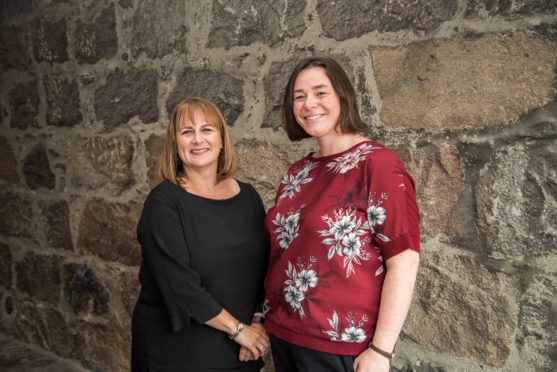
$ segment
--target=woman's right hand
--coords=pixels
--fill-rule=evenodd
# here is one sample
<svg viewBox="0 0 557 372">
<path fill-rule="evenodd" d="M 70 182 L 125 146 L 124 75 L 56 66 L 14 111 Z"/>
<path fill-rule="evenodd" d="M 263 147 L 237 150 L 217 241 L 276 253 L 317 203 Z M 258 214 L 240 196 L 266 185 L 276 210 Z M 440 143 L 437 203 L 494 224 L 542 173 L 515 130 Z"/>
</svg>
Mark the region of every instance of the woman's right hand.
<svg viewBox="0 0 557 372">
<path fill-rule="evenodd" d="M 244 361 L 250 360 L 249 357 L 253 356 L 253 359 L 256 360 L 266 354 L 269 349 L 270 342 L 267 334 L 263 326 L 257 322 L 250 325 L 244 325 L 243 329 L 233 340 L 245 348 L 252 354 L 251 356 L 247 353 L 240 351 L 240 360 L 245 359 Z"/>
</svg>

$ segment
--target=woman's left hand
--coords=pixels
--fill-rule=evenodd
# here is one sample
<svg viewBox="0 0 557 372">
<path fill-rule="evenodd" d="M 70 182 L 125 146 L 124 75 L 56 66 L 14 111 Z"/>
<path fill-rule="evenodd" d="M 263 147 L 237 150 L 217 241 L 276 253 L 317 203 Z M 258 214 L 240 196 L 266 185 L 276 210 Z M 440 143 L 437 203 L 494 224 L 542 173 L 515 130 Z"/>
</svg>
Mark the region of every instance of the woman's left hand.
<svg viewBox="0 0 557 372">
<path fill-rule="evenodd" d="M 388 372 L 390 368 L 390 360 L 383 356 L 377 353 L 370 349 L 368 349 L 360 354 L 355 360 L 353 366 L 355 372 Z"/>
<path fill-rule="evenodd" d="M 252 361 L 257 359 L 254 355 L 247 347 L 243 346 L 241 346 L 239 353 L 239 360 L 242 361 Z M 253 323 L 250 325 L 265 332 L 265 330 L 262 324 L 260 323 Z M 268 350 L 264 350 L 266 351 L 260 356 L 264 356 Z"/>
</svg>

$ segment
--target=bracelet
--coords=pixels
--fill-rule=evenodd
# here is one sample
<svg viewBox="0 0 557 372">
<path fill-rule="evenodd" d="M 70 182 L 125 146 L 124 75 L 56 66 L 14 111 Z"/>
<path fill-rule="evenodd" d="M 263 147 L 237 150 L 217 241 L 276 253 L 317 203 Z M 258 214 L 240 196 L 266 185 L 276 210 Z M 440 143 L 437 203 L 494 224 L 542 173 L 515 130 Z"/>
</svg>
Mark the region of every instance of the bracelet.
<svg viewBox="0 0 557 372">
<path fill-rule="evenodd" d="M 254 315 L 252 318 L 252 323 L 258 323 L 263 325 L 265 322 L 265 317 L 260 315 Z"/>
<path fill-rule="evenodd" d="M 371 342 L 369 344 L 369 348 L 381 355 L 391 360 L 394 358 L 395 354 L 394 350 L 392 351 L 394 352 L 390 353 L 386 351 L 381 349 L 376 346 Z"/>
<path fill-rule="evenodd" d="M 243 329 L 244 327 L 244 323 L 240 322 L 238 322 L 236 326 L 235 332 L 233 334 L 228 336 L 231 340 L 234 340 L 240 333 Z"/>
</svg>

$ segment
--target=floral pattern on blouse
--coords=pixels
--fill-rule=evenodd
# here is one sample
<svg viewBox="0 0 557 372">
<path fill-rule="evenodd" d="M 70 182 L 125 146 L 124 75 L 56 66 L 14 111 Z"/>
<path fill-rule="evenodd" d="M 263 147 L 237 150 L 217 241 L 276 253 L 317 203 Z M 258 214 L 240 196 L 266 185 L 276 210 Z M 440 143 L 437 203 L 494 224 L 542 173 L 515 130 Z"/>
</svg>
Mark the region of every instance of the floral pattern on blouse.
<svg viewBox="0 0 557 372">
<path fill-rule="evenodd" d="M 350 169 L 358 168 L 358 164 L 366 159 L 368 154 L 372 152 L 375 148 L 369 143 L 364 143 L 352 151 L 351 151 L 341 156 L 337 157 L 326 165 L 329 171 L 335 173 L 346 174 Z"/>
<path fill-rule="evenodd" d="M 342 208 L 334 211 L 334 217 L 332 218 L 327 215 L 322 216 L 323 221 L 327 224 L 328 229 L 319 231 L 319 235 L 326 238 L 321 242 L 329 247 L 327 257 L 329 261 L 334 257 L 335 253 L 344 258 L 343 266 L 346 270 L 346 278 L 355 272 L 354 264 L 361 265 L 361 261 L 366 261 L 370 259 L 371 255 L 363 249 L 363 246 L 369 244 L 370 238 L 361 239 L 360 237 L 365 234 L 368 227 L 368 222 L 357 217 L 355 210 L 351 208 L 345 209 Z"/>
<path fill-rule="evenodd" d="M 302 319 L 305 315 L 304 309 L 302 303 L 306 298 L 306 292 L 311 289 L 315 289 L 318 283 L 317 272 L 312 269 L 313 264 L 317 262 L 316 258 L 312 256 L 309 259 L 307 264 L 304 264 L 302 258 L 298 258 L 298 264 L 294 265 L 288 260 L 288 269 L 285 270 L 287 278 L 284 282 L 284 299 L 292 308 Z"/>
<path fill-rule="evenodd" d="M 285 175 L 281 184 L 285 185 L 280 195 L 278 196 L 276 204 L 278 204 L 287 197 L 291 199 L 294 197 L 295 193 L 300 191 L 300 186 L 307 183 L 311 182 L 314 178 L 309 178 L 309 172 L 317 166 L 317 163 L 314 163 L 306 159 L 302 168 L 296 170 L 290 175 Z"/>
<path fill-rule="evenodd" d="M 357 322 L 354 316 L 351 312 L 347 313 L 346 319 L 348 327 L 343 328 L 339 326 L 339 320 L 337 312 L 333 310 L 333 315 L 331 319 L 327 318 L 332 330 L 322 330 L 322 333 L 326 334 L 330 337 L 331 341 L 360 343 L 366 341 L 368 336 L 363 328 L 363 324 L 368 321 L 368 317 L 364 314 Z"/>
<path fill-rule="evenodd" d="M 279 227 L 275 231 L 277 238 L 279 242 L 279 246 L 284 250 L 288 249 L 293 240 L 298 236 L 299 230 L 299 226 L 300 210 L 295 211 L 288 211 L 286 215 L 277 214 L 272 223 Z"/>
</svg>

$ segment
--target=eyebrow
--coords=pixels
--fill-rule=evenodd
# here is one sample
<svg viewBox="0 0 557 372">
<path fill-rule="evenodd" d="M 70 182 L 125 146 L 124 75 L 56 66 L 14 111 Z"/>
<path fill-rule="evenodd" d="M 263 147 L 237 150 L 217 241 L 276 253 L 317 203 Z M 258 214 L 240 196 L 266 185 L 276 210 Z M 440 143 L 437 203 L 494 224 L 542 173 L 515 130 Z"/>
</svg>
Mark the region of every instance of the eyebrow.
<svg viewBox="0 0 557 372">
<path fill-rule="evenodd" d="M 311 87 L 311 90 L 314 90 L 324 88 L 328 88 L 328 85 L 323 84 L 319 84 L 321 85 L 318 85 Z M 294 90 L 294 92 L 303 92 L 303 90 L 301 89 L 298 89 Z"/>
<path fill-rule="evenodd" d="M 186 128 L 193 128 L 193 125 L 191 124 L 183 124 L 180 128 L 180 130 Z M 203 123 L 205 124 L 201 124 L 202 129 L 203 128 L 208 126 L 212 127 L 216 127 L 217 126 L 210 123 Z"/>
</svg>

